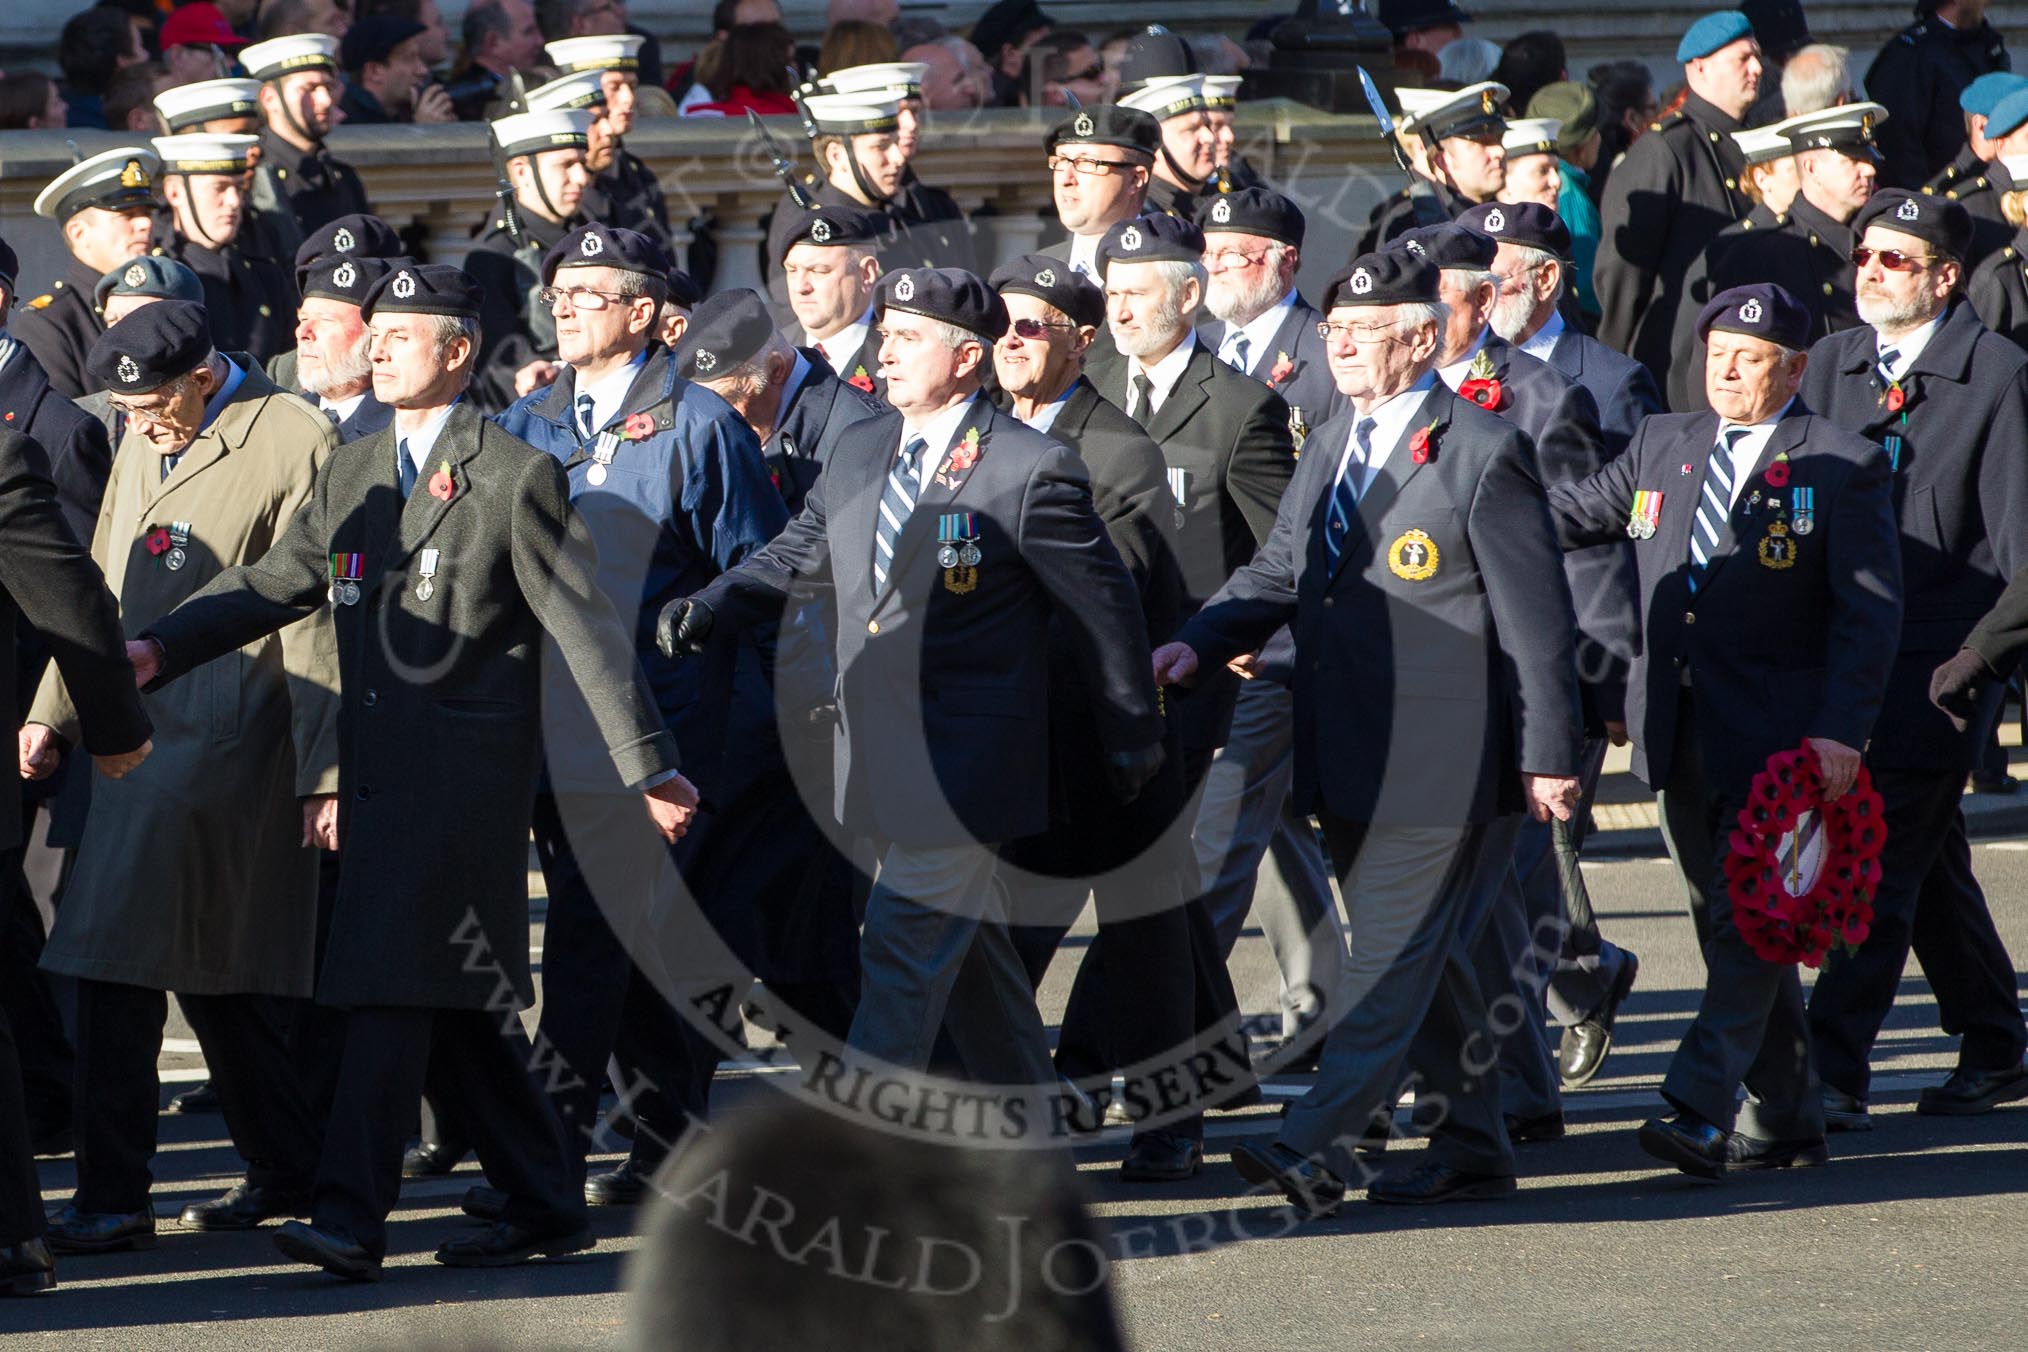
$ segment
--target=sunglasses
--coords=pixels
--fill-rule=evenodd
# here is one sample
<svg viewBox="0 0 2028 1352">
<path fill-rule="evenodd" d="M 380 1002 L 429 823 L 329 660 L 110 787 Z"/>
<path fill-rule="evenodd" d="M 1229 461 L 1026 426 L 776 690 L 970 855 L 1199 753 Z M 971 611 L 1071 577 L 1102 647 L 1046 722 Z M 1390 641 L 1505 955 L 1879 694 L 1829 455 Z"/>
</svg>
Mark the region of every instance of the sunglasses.
<svg viewBox="0 0 2028 1352">
<path fill-rule="evenodd" d="M 1075 331 L 1078 326 L 1067 322 L 1047 322 L 1029 318 L 1011 320 L 1010 328 L 1013 333 L 1026 340 L 1037 340 L 1043 338 L 1051 330 Z"/>
<path fill-rule="evenodd" d="M 1912 273 L 1922 270 L 1926 265 L 1938 261 L 1937 256 L 1908 254 L 1897 250 L 1878 250 L 1860 245 L 1851 251 L 1850 258 L 1856 267 L 1864 268 L 1877 258 L 1883 268 L 1893 271 Z"/>
</svg>

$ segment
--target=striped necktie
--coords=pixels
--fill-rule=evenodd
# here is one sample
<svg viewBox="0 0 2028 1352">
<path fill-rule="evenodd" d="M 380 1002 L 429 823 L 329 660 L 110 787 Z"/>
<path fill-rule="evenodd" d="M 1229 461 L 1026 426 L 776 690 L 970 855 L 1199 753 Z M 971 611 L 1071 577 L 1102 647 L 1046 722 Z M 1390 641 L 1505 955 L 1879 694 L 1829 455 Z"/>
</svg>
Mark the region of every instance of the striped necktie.
<svg viewBox="0 0 2028 1352">
<path fill-rule="evenodd" d="M 1326 550 L 1328 569 L 1335 571 L 1356 513 L 1371 455 L 1370 438 L 1377 424 L 1375 419 L 1363 418 L 1356 424 L 1352 448 L 1334 488 L 1327 518 Z"/>
<path fill-rule="evenodd" d="M 595 405 L 592 396 L 587 393 L 579 393 L 576 397 L 576 410 L 580 440 L 589 440 L 594 434 Z"/>
<path fill-rule="evenodd" d="M 1689 589 L 1693 596 L 1702 582 L 1731 511 L 1736 468 L 1733 457 L 1738 444 L 1748 429 L 1736 428 L 1724 433 L 1712 450 L 1703 484 L 1690 543 Z"/>
<path fill-rule="evenodd" d="M 918 489 L 916 474 L 919 458 L 928 445 L 923 437 L 913 435 L 901 449 L 890 469 L 879 507 L 874 564 L 875 591 L 885 590 L 899 537 L 914 507 Z"/>
<path fill-rule="evenodd" d="M 1221 358 L 1234 369 L 1243 375 L 1249 371 L 1250 341 L 1244 331 L 1237 331 L 1226 339 Z"/>
</svg>

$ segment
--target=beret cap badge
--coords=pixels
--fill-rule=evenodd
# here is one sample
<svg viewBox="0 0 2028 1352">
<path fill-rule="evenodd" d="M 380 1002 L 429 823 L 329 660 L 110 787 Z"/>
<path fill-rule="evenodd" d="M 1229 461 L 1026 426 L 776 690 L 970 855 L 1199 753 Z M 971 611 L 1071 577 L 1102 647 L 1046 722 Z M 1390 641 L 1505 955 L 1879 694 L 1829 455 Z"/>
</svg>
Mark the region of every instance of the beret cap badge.
<svg viewBox="0 0 2028 1352">
<path fill-rule="evenodd" d="M 143 284 L 146 278 L 146 272 L 141 264 L 136 263 L 129 266 L 124 273 L 123 280 L 128 287 L 137 287 Z"/>
<path fill-rule="evenodd" d="M 1089 113 L 1080 112 L 1074 121 L 1073 128 L 1076 135 L 1083 136 L 1089 136 L 1095 132 L 1095 124 Z"/>
<path fill-rule="evenodd" d="M 595 233 L 586 233 L 580 241 L 580 251 L 583 256 L 590 257 L 600 254 L 604 247 L 603 240 Z"/>
<path fill-rule="evenodd" d="M 1762 305 L 1758 299 L 1749 299 L 1741 305 L 1739 313 L 1741 321 L 1751 324 L 1760 322 L 1764 313 Z"/>
<path fill-rule="evenodd" d="M 390 291 L 398 299 L 408 299 L 414 296 L 416 285 L 415 278 L 407 271 L 402 271 L 390 285 Z"/>
<path fill-rule="evenodd" d="M 714 369 L 717 363 L 716 355 L 709 350 L 700 350 L 696 353 L 694 361 L 695 369 L 701 372 L 708 372 Z"/>
<path fill-rule="evenodd" d="M 897 281 L 894 288 L 894 298 L 903 302 L 913 300 L 915 293 L 914 280 L 904 273 Z"/>
<path fill-rule="evenodd" d="M 1222 224 L 1230 222 L 1232 214 L 1231 203 L 1227 200 L 1222 198 L 1214 204 L 1209 217 L 1213 222 Z"/>
<path fill-rule="evenodd" d="M 1484 225 L 1486 230 L 1492 233 L 1498 233 L 1504 230 L 1506 226 L 1505 214 L 1497 209 L 1488 213 L 1484 219 Z"/>
<path fill-rule="evenodd" d="M 1142 236 L 1138 228 L 1130 227 L 1120 235 L 1119 243 L 1122 248 L 1130 252 L 1139 250 L 1143 244 Z"/>
<path fill-rule="evenodd" d="M 334 234 L 331 241 L 333 249 L 339 252 L 351 252 L 356 246 L 356 239 L 349 228 L 341 227 Z"/>
<path fill-rule="evenodd" d="M 141 376 L 140 368 L 131 356 L 123 355 L 118 358 L 117 369 L 118 376 L 123 382 L 130 383 L 138 381 Z"/>
<path fill-rule="evenodd" d="M 1355 294 L 1369 294 L 1373 287 L 1373 279 L 1368 271 L 1362 268 L 1354 272 L 1349 283 L 1350 290 Z"/>
<path fill-rule="evenodd" d="M 1044 287 L 1050 287 L 1055 285 L 1056 279 L 1053 269 L 1046 268 L 1035 275 L 1034 280 L 1036 285 Z"/>
<path fill-rule="evenodd" d="M 348 260 L 335 269 L 332 275 L 333 284 L 342 289 L 349 290 L 355 286 L 358 278 L 357 270 L 354 264 Z"/>
<path fill-rule="evenodd" d="M 830 223 L 820 217 L 812 222 L 810 229 L 810 237 L 813 242 L 820 244 L 828 243 L 832 235 L 832 229 Z"/>
<path fill-rule="evenodd" d="M 1914 221 L 1920 219 L 1921 213 L 1919 205 L 1914 198 L 1909 198 L 1898 207 L 1895 214 L 1898 219 L 1904 221 Z"/>
</svg>

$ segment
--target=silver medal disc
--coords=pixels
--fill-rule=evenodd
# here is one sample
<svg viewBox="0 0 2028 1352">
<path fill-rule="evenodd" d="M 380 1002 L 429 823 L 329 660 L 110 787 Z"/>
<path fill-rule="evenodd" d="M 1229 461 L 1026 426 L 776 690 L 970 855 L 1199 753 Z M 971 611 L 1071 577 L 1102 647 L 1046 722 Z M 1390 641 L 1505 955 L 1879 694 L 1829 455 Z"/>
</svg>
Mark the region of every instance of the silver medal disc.
<svg viewBox="0 0 2028 1352">
<path fill-rule="evenodd" d="M 342 591 L 339 583 L 334 581 L 327 590 L 327 598 L 332 605 L 342 604 Z"/>
<path fill-rule="evenodd" d="M 587 482 L 594 486 L 602 485 L 608 477 L 608 472 L 605 465 L 598 463 L 593 463 L 587 471 Z"/>
<path fill-rule="evenodd" d="M 428 601 L 434 595 L 434 584 L 432 579 L 425 577 L 418 582 L 416 589 L 416 595 L 419 600 Z"/>
<path fill-rule="evenodd" d="M 939 547 L 937 558 L 940 566 L 944 568 L 957 567 L 959 560 L 959 552 L 955 547 L 949 544 L 944 544 Z"/>
<path fill-rule="evenodd" d="M 1814 529 L 1814 520 L 1812 515 L 1800 514 L 1794 520 L 1791 527 L 1796 535 L 1809 535 Z"/>
<path fill-rule="evenodd" d="M 340 584 L 341 588 L 340 600 L 346 605 L 357 605 L 361 598 L 361 589 L 357 581 L 347 579 Z"/>
<path fill-rule="evenodd" d="M 975 567 L 980 563 L 982 555 L 976 543 L 967 540 L 958 551 L 958 560 L 964 567 Z"/>
<path fill-rule="evenodd" d="M 165 557 L 165 566 L 172 571 L 181 569 L 187 560 L 187 555 L 184 549 L 177 547 L 169 550 Z"/>
</svg>

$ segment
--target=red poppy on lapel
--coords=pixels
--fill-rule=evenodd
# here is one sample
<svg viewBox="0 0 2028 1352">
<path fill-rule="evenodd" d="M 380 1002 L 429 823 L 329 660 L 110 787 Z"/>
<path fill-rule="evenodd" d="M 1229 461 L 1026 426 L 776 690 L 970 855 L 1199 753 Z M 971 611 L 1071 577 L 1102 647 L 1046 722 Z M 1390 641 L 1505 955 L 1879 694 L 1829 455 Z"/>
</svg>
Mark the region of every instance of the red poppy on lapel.
<svg viewBox="0 0 2028 1352">
<path fill-rule="evenodd" d="M 653 415 L 641 411 L 629 416 L 622 425 L 622 437 L 629 441 L 639 441 L 652 436 L 657 428 Z"/>
<path fill-rule="evenodd" d="M 1885 396 L 1885 406 L 1889 412 L 1899 412 L 1907 401 L 1904 392 L 1898 383 L 1890 384 Z"/>
<path fill-rule="evenodd" d="M 874 382 L 863 365 L 859 365 L 847 383 L 860 390 L 869 393 L 873 392 L 875 387 Z"/>
<path fill-rule="evenodd" d="M 1413 462 L 1419 465 L 1434 459 L 1439 448 L 1434 433 L 1440 423 L 1434 421 L 1428 426 L 1416 429 L 1409 442 Z"/>
<path fill-rule="evenodd" d="M 455 488 L 451 475 L 449 463 L 445 462 L 440 470 L 428 480 L 427 489 L 431 496 L 441 501 L 448 502 L 453 496 Z"/>
<path fill-rule="evenodd" d="M 1267 384 L 1272 388 L 1277 386 L 1294 372 L 1295 364 L 1286 352 L 1278 352 L 1276 361 L 1268 374 Z"/>
<path fill-rule="evenodd" d="M 1771 488 L 1781 488 L 1787 486 L 1790 477 L 1789 464 L 1785 454 L 1780 456 L 1768 466 L 1764 474 L 1765 481 Z"/>
<path fill-rule="evenodd" d="M 172 541 L 169 531 L 165 528 L 157 528 L 145 537 L 145 546 L 150 554 L 159 556 L 167 551 L 171 546 Z"/>
</svg>

